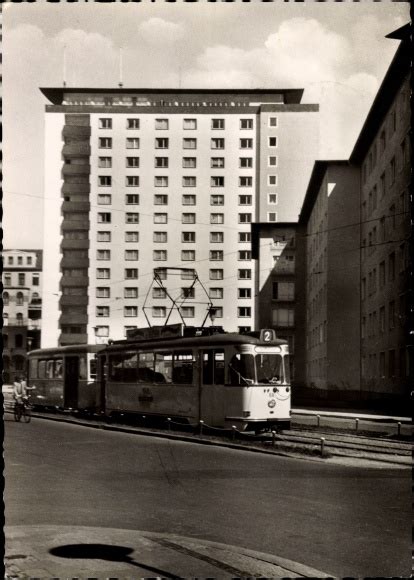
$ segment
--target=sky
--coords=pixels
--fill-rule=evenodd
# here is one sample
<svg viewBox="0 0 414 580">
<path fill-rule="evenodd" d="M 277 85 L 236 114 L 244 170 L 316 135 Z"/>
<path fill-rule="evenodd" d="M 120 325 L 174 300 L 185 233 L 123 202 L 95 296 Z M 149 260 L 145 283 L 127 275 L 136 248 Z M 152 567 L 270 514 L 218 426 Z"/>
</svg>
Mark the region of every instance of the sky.
<svg viewBox="0 0 414 580">
<path fill-rule="evenodd" d="M 139 3 L 48 3 L 44 0 L 35 3 L 3 4 L 3 233 L 4 248 L 42 248 L 44 228 L 43 215 L 44 137 L 44 110 L 47 102 L 38 87 L 61 87 L 65 78 L 68 87 L 116 87 L 120 79 L 119 55 L 122 48 L 122 79 L 124 87 L 213 88 L 305 88 L 302 102 L 320 104 L 320 144 L 319 159 L 348 159 L 372 102 L 398 46 L 398 40 L 386 39 L 386 35 L 409 21 L 409 3 L 389 0 L 352 2 L 263 2 L 209 3 L 205 0 L 194 3 L 143 0 Z"/>
</svg>

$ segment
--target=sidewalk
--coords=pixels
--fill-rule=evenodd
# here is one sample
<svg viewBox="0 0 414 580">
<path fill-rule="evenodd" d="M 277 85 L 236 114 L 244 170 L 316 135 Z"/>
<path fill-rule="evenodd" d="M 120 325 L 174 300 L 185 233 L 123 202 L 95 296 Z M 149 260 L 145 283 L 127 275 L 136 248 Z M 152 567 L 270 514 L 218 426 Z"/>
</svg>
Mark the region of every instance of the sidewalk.
<svg viewBox="0 0 414 580">
<path fill-rule="evenodd" d="M 412 420 L 411 417 L 401 417 L 393 415 L 384 415 L 372 412 L 368 413 L 360 412 L 353 410 L 348 411 L 334 410 L 304 409 L 305 408 L 292 408 L 292 416 L 303 415 L 317 416 L 317 415 L 335 418 L 351 418 L 356 419 L 356 418 L 374 421 L 397 422 L 411 424 Z"/>
</svg>

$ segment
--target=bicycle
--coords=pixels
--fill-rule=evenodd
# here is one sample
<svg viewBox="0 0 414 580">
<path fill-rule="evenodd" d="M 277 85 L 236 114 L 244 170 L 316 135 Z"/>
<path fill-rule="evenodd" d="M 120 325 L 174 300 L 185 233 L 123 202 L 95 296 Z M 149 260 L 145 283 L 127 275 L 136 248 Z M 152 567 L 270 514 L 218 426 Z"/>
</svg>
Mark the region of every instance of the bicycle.
<svg viewBox="0 0 414 580">
<path fill-rule="evenodd" d="M 29 423 L 31 420 L 31 411 L 30 396 L 23 396 L 20 400 L 15 402 L 14 409 L 14 420 L 19 423 L 22 417 L 25 423 Z"/>
</svg>

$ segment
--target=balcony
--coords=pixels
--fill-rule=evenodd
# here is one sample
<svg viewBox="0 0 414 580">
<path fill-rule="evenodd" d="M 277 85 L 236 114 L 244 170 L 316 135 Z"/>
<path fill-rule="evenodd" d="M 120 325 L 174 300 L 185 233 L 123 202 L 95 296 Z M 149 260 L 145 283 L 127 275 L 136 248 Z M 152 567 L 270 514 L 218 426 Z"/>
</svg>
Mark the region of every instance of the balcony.
<svg viewBox="0 0 414 580">
<path fill-rule="evenodd" d="M 65 182 L 62 187 L 62 194 L 89 194 L 90 192 L 90 184 L 89 182 L 77 183 L 69 183 Z"/>
<path fill-rule="evenodd" d="M 60 300 L 60 305 L 61 307 L 68 306 L 74 306 L 78 305 L 80 306 L 87 305 L 88 303 L 88 296 L 86 293 L 86 289 L 85 291 L 85 295 L 81 296 L 63 295 L 62 296 Z"/>
<path fill-rule="evenodd" d="M 74 201 L 64 201 L 62 204 L 62 211 L 63 213 L 67 212 L 76 213 L 86 213 L 88 214 L 90 210 L 90 205 L 89 201 L 80 201 L 82 202 Z M 86 218 L 90 217 L 87 214 Z"/>
<path fill-rule="evenodd" d="M 86 312 L 82 312 L 75 313 L 71 312 L 69 313 L 62 312 L 61 317 L 60 315 L 59 322 L 60 326 L 65 325 L 83 325 L 87 324 L 88 320 L 88 316 Z"/>
<path fill-rule="evenodd" d="M 91 168 L 89 164 L 69 163 L 64 163 L 63 167 L 62 168 L 62 174 L 63 176 L 72 175 L 89 175 L 90 173 Z"/>
<path fill-rule="evenodd" d="M 88 140 L 91 135 L 91 130 L 90 126 L 70 125 L 64 125 L 62 132 L 62 137 L 67 138 L 73 137 L 78 138 L 82 137 Z"/>
<path fill-rule="evenodd" d="M 69 158 L 76 157 L 85 156 L 85 158 L 90 156 L 91 152 L 90 144 L 84 141 L 78 142 L 72 142 L 64 145 L 62 152 L 64 157 Z"/>
</svg>

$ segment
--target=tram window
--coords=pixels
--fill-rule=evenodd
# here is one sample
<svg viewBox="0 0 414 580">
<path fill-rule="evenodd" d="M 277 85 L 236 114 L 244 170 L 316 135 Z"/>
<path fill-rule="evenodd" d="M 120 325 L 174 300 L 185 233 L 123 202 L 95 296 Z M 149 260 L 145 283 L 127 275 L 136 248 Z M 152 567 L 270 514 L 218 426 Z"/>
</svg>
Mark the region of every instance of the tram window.
<svg viewBox="0 0 414 580">
<path fill-rule="evenodd" d="M 214 350 L 204 351 L 203 356 L 203 384 L 224 384 L 225 376 L 224 352 L 223 348 L 218 350 Z"/>
<path fill-rule="evenodd" d="M 55 359 L 54 372 L 54 378 L 62 378 L 63 374 L 63 363 L 62 359 L 57 359 L 56 361 Z"/>
<path fill-rule="evenodd" d="M 253 355 L 249 354 L 235 354 L 232 358 L 229 363 L 230 379 L 230 384 L 235 386 L 240 385 L 246 386 L 247 384 L 251 384 L 255 379 L 254 363 L 254 359 Z"/>
<path fill-rule="evenodd" d="M 39 361 L 38 372 L 38 377 L 41 378 L 46 378 L 46 360 L 41 360 Z"/>
<path fill-rule="evenodd" d="M 79 378 L 82 379 L 87 379 L 87 365 L 86 356 L 84 355 L 79 357 Z"/>
<path fill-rule="evenodd" d="M 154 353 L 141 353 L 139 356 L 139 365 L 138 378 L 138 382 L 154 382 Z"/>
<path fill-rule="evenodd" d="M 30 359 L 29 362 L 29 374 L 30 378 L 37 378 L 38 376 L 37 372 L 38 370 L 38 360 L 36 359 Z"/>
<path fill-rule="evenodd" d="M 90 361 L 89 366 L 90 377 L 91 379 L 95 379 L 97 374 L 97 362 L 96 358 L 92 358 Z"/>
<path fill-rule="evenodd" d="M 271 354 L 264 354 L 256 356 L 257 379 L 259 383 L 283 383 L 283 368 L 282 359 L 281 355 Z"/>
<path fill-rule="evenodd" d="M 174 355 L 173 382 L 176 384 L 192 384 L 193 380 L 193 356 L 191 351 L 175 352 Z"/>
<path fill-rule="evenodd" d="M 109 357 L 109 381 L 119 382 L 123 381 L 122 380 L 122 365 L 123 357 L 120 355 L 113 355 Z"/>
<path fill-rule="evenodd" d="M 48 360 L 46 366 L 46 376 L 48 379 L 52 379 L 54 375 L 54 371 L 53 373 L 54 367 L 54 361 L 52 360 Z"/>
<path fill-rule="evenodd" d="M 154 382 L 159 383 L 172 383 L 172 353 L 156 353 L 155 358 L 155 371 Z"/>
<path fill-rule="evenodd" d="M 123 360 L 123 366 L 121 376 L 123 382 L 133 382 L 133 383 L 137 382 L 138 374 L 138 368 L 137 370 L 138 362 L 138 354 L 134 352 L 135 353 L 126 353 L 122 356 Z"/>
</svg>

